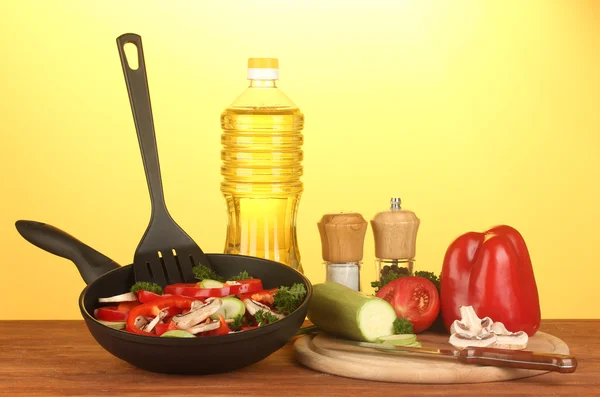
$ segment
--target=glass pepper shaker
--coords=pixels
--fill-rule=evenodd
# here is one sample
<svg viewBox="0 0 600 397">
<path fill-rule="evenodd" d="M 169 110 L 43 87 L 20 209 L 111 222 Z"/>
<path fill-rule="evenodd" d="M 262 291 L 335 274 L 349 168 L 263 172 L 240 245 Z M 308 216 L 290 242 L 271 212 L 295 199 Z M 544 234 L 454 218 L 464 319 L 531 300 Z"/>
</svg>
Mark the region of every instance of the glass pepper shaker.
<svg viewBox="0 0 600 397">
<path fill-rule="evenodd" d="M 381 281 L 383 277 L 387 276 L 390 272 L 411 275 L 413 274 L 413 270 L 416 250 L 416 239 L 420 221 L 414 212 L 402 209 L 400 198 L 392 198 L 390 202 L 390 206 L 389 210 L 377 213 L 375 217 L 371 220 L 375 243 L 375 252 L 377 267 L 377 280 Z"/>
<path fill-rule="evenodd" d="M 345 213 L 341 213 L 324 215 L 318 224 L 318 229 L 321 237 L 322 255 L 324 262 L 326 277 L 326 281 L 335 282 L 345 285 L 350 288 L 357 291 L 361 291 L 360 280 L 360 273 L 363 256 L 364 237 L 365 237 L 368 224 L 361 214 L 355 213 Z"/>
</svg>

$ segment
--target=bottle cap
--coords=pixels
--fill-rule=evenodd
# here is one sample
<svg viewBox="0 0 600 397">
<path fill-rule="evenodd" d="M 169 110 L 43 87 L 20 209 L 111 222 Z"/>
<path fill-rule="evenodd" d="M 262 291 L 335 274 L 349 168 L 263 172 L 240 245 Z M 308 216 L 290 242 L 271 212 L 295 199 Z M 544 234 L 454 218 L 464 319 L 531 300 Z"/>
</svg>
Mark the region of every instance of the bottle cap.
<svg viewBox="0 0 600 397">
<path fill-rule="evenodd" d="M 278 80 L 278 71 L 279 67 L 277 58 L 248 58 L 248 65 L 247 78 L 250 80 Z"/>
<path fill-rule="evenodd" d="M 405 210 L 401 209 L 401 200 L 393 197 L 390 201 L 390 209 L 379 213 L 371 221 L 375 243 L 375 254 L 377 258 L 384 259 L 411 259 L 415 257 L 416 245 L 416 239 L 420 221 L 413 211 Z"/>
<path fill-rule="evenodd" d="M 325 261 L 333 263 L 360 262 L 363 257 L 363 251 L 364 239 L 368 224 L 361 214 L 355 213 L 345 213 L 341 213 L 324 215 L 318 224 L 322 246 L 322 256 Z"/>
</svg>

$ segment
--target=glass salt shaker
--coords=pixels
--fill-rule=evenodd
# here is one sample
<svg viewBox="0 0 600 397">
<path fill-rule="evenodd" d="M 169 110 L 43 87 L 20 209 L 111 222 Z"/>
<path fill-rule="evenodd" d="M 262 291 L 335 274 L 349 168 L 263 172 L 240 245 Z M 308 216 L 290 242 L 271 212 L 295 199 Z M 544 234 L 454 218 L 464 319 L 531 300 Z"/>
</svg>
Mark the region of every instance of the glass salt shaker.
<svg viewBox="0 0 600 397">
<path fill-rule="evenodd" d="M 383 277 L 387 276 L 390 272 L 411 275 L 413 274 L 413 270 L 416 250 L 416 240 L 420 221 L 414 212 L 402 209 L 400 198 L 392 198 L 390 201 L 390 206 L 389 210 L 377 213 L 371 222 L 375 243 L 375 252 L 377 267 L 377 280 L 381 281 Z"/>
<path fill-rule="evenodd" d="M 339 283 L 357 291 L 361 291 L 360 280 L 360 272 L 362 263 L 364 240 L 368 223 L 361 214 L 355 213 L 343 213 L 327 214 L 322 217 L 321 221 L 317 223 L 321 239 L 322 251 L 326 276 L 326 281 Z"/>
</svg>

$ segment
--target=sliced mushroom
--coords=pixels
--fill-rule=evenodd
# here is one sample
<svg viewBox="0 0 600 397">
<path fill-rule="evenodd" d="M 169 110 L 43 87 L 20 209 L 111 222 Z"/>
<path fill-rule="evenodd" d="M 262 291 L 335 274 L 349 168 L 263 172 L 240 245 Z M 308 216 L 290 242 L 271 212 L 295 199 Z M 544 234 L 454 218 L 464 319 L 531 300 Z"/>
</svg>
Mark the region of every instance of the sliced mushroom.
<svg viewBox="0 0 600 397">
<path fill-rule="evenodd" d="M 142 316 L 137 316 L 134 322 L 135 327 L 139 329 L 142 329 L 145 325 L 149 323 L 149 322 L 146 317 Z"/>
<path fill-rule="evenodd" d="M 191 328 L 187 329 L 187 331 L 195 335 L 196 334 L 203 332 L 205 332 L 218 329 L 220 326 L 220 322 L 219 320 L 215 320 L 208 323 L 205 323 L 199 324 Z"/>
<path fill-rule="evenodd" d="M 151 332 L 154 328 L 167 314 L 167 310 L 163 310 L 153 319 L 148 323 L 144 325 L 141 329 L 143 331 L 147 332 Z"/>
<path fill-rule="evenodd" d="M 252 299 L 247 298 L 243 301 L 246 308 L 250 315 L 254 316 L 256 312 L 260 311 L 261 310 L 265 312 L 268 312 L 279 319 L 285 318 L 282 314 L 272 311 L 271 308 L 266 305 L 263 304 Z"/>
<path fill-rule="evenodd" d="M 522 331 L 517 332 L 508 335 L 498 335 L 495 347 L 508 349 L 519 350 L 527 348 L 528 339 L 528 335 Z"/>
<path fill-rule="evenodd" d="M 460 306 L 461 320 L 455 320 L 452 324 L 450 330 L 451 334 L 460 333 L 469 335 L 473 337 L 482 338 L 490 333 L 493 322 L 489 317 L 487 317 L 480 319 L 475 312 L 472 306 Z"/>
<path fill-rule="evenodd" d="M 185 314 L 180 314 L 173 316 L 173 321 L 178 328 L 183 329 L 187 329 L 195 325 L 200 323 L 205 320 L 211 315 L 218 311 L 222 304 L 222 300 L 217 298 L 209 302 L 199 306 L 196 309 L 192 310 Z"/>
<path fill-rule="evenodd" d="M 459 349 L 463 349 L 470 346 L 477 347 L 488 347 L 493 345 L 496 343 L 497 337 L 496 335 L 490 333 L 480 338 L 476 337 L 470 337 L 464 334 L 458 333 L 453 333 L 450 337 L 449 342 L 455 347 Z"/>
<path fill-rule="evenodd" d="M 127 293 L 126 293 L 110 297 L 100 298 L 99 297 L 99 302 L 103 303 L 114 302 L 128 302 L 137 301 L 137 295 L 133 293 L 129 292 Z"/>
<path fill-rule="evenodd" d="M 508 335 L 513 333 L 509 331 L 508 331 L 502 322 L 495 322 L 492 324 L 491 331 L 497 335 Z"/>
<path fill-rule="evenodd" d="M 201 300 L 195 300 L 197 301 L 193 301 L 191 305 L 190 311 L 193 311 L 205 305 Z M 208 300 L 207 298 L 206 304 L 215 299 L 210 298 Z"/>
</svg>

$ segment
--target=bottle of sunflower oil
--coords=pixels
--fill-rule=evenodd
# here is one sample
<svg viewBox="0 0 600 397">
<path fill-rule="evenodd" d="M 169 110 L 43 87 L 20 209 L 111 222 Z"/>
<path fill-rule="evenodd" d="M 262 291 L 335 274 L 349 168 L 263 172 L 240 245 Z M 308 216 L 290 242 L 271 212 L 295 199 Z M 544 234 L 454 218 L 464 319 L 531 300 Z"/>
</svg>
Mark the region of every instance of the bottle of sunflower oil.
<svg viewBox="0 0 600 397">
<path fill-rule="evenodd" d="M 249 85 L 233 103 L 221 113 L 222 138 L 221 167 L 222 178 L 221 191 L 225 198 L 228 214 L 228 222 L 225 247 L 225 253 L 246 255 L 270 259 L 287 265 L 303 273 L 296 235 L 296 218 L 303 185 L 300 179 L 302 174 L 304 114 L 277 86 L 279 71 L 278 59 L 272 58 L 250 58 L 248 62 L 247 77 Z"/>
</svg>

